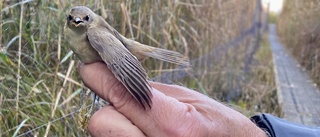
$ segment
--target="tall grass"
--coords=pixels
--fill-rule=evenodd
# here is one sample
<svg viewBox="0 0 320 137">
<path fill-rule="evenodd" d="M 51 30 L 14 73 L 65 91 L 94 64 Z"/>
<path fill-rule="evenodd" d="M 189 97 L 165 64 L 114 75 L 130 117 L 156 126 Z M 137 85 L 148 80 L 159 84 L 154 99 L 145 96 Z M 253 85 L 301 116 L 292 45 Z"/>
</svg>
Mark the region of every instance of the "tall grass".
<svg viewBox="0 0 320 137">
<path fill-rule="evenodd" d="M 277 22 L 278 26 L 277 25 L 278 32 L 282 42 L 285 43 L 290 51 L 295 57 L 298 61 L 307 71 L 313 79 L 315 83 L 320 84 L 320 56 L 319 58 L 320 48 L 319 46 L 320 42 L 320 16 L 319 1 L 313 0 L 307 1 L 285 1 L 284 8 L 283 12 L 281 13 Z"/>
<path fill-rule="evenodd" d="M 70 49 L 67 48 L 63 33 L 63 28 L 67 12 L 70 7 L 77 5 L 86 5 L 104 18 L 123 35 L 149 45 L 177 51 L 183 53 L 191 59 L 195 59 L 228 42 L 241 34 L 252 25 L 252 20 L 255 9 L 255 0 L 214 1 L 208 0 L 196 1 L 192 0 L 180 1 L 160 1 L 138 0 L 127 1 L 109 0 L 81 0 L 76 2 L 55 0 L 51 1 L 45 0 L 30 0 L 21 2 L 3 1 L 1 13 L 1 27 L 0 78 L 0 136 L 22 135 L 31 136 L 82 136 L 86 134 L 80 130 L 78 122 L 84 122 L 80 119 L 86 119 L 86 114 L 82 111 L 79 99 L 80 94 L 87 89 L 82 86 L 76 70 L 78 60 L 69 53 Z M 248 37 L 235 48 L 229 48 L 219 51 L 215 58 L 193 64 L 193 70 L 188 77 L 175 82 L 206 93 L 212 97 L 223 101 L 228 100 L 243 109 L 249 115 L 258 112 L 268 112 L 278 114 L 272 108 L 277 107 L 273 98 L 275 92 L 270 52 L 265 41 L 262 41 L 261 46 L 257 51 L 250 66 L 250 71 L 244 72 L 245 64 L 252 47 L 253 37 Z M 148 59 L 141 62 L 148 71 L 149 77 L 157 76 L 165 71 L 170 71 L 178 66 L 152 59 Z M 225 96 L 232 92 L 237 92 L 241 95 L 229 100 Z M 77 114 L 81 114 L 79 118 Z"/>
</svg>

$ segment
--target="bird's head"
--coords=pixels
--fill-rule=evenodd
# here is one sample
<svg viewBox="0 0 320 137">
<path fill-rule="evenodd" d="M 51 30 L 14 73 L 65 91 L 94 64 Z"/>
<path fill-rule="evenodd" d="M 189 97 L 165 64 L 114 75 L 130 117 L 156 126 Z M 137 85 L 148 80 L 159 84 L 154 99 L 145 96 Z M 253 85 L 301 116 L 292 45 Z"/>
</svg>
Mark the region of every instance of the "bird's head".
<svg viewBox="0 0 320 137">
<path fill-rule="evenodd" d="M 88 8 L 84 6 L 76 6 L 72 8 L 71 8 L 67 16 L 67 23 L 69 27 L 81 28 L 85 28 L 89 26 L 93 21 L 95 14 L 93 11 Z"/>
</svg>

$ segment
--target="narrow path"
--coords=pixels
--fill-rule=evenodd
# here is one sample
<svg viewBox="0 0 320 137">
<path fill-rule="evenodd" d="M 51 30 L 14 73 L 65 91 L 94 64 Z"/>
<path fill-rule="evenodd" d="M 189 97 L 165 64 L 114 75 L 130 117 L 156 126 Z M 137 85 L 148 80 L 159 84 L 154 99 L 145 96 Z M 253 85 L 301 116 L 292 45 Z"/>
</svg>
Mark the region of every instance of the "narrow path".
<svg viewBox="0 0 320 137">
<path fill-rule="evenodd" d="M 275 72 L 277 89 L 278 97 L 279 102 L 282 108 L 284 119 L 286 119 L 293 122 L 311 126 L 320 126 L 320 92 L 314 85 L 312 81 L 306 72 L 302 71 L 298 64 L 291 55 L 287 53 L 287 52 L 278 40 L 276 33 L 276 25 L 269 25 L 269 37 L 271 49 L 273 53 L 274 68 Z"/>
</svg>

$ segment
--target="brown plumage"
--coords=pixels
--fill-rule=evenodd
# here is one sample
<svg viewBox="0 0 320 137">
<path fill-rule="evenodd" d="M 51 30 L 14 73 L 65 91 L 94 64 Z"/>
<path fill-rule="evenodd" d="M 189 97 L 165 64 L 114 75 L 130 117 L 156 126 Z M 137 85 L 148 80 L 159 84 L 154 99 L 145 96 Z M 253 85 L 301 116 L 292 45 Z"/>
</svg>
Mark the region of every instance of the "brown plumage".
<svg viewBox="0 0 320 137">
<path fill-rule="evenodd" d="M 146 72 L 136 57 L 140 59 L 147 57 L 151 57 L 165 61 L 182 65 L 189 65 L 188 59 L 179 53 L 163 49 L 148 46 L 126 38 L 120 34 L 112 27 L 100 16 L 96 14 L 88 8 L 84 6 L 77 6 L 70 9 L 65 28 L 65 35 L 69 44 L 69 46 L 82 62 L 87 63 L 91 63 L 101 61 L 105 62 L 115 76 L 144 108 L 151 108 L 152 101 L 151 100 L 152 95 L 150 86 L 146 79 L 147 79 Z"/>
</svg>

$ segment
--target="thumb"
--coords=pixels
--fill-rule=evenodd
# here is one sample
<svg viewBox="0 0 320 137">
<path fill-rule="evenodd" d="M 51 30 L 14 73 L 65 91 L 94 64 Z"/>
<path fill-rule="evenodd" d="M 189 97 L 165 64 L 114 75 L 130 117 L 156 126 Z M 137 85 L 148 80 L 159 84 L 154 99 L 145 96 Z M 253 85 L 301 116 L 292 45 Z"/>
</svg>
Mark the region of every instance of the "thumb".
<svg viewBox="0 0 320 137">
<path fill-rule="evenodd" d="M 91 135 L 91 136 L 98 137 L 112 136 L 116 137 L 123 136 L 142 137 L 145 136 L 143 132 L 137 127 L 127 118 L 122 114 L 115 110 L 115 108 L 111 106 L 105 106 L 97 111 L 90 119 L 89 126 L 88 128 Z"/>
</svg>

